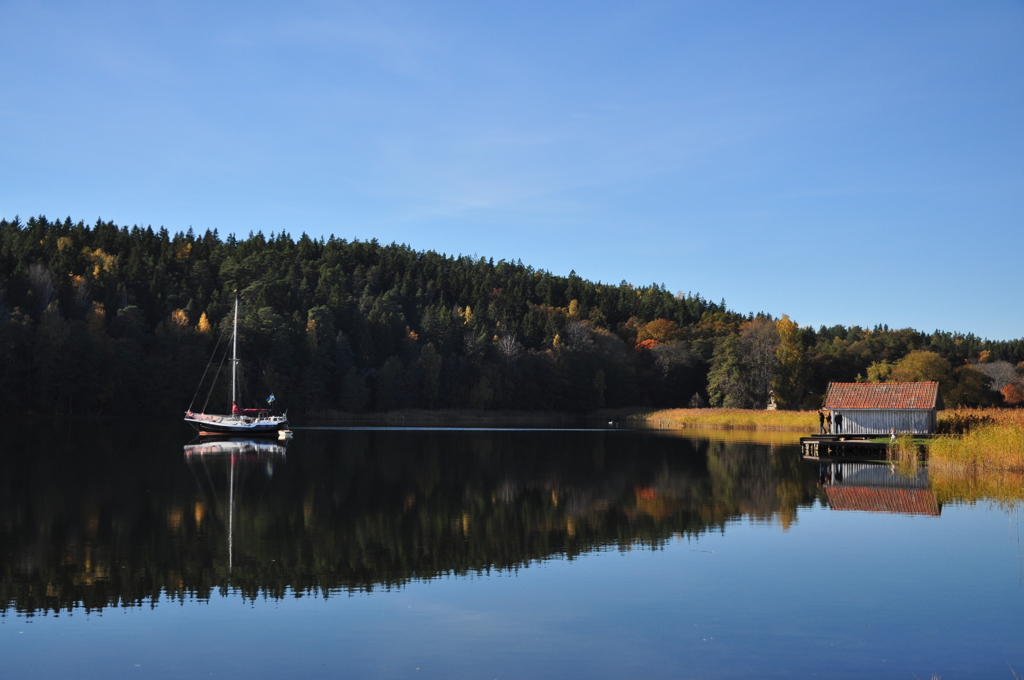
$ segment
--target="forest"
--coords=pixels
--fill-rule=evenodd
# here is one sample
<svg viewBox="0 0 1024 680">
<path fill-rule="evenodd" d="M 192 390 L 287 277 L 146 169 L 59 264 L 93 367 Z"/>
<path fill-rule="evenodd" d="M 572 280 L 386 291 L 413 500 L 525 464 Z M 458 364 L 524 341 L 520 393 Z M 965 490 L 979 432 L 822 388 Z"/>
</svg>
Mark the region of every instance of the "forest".
<svg viewBox="0 0 1024 680">
<path fill-rule="evenodd" d="M 404 245 L 280 233 L 220 237 L 216 231 L 177 233 L 97 220 L 94 225 L 39 218 L 0 220 L 0 407 L 43 415 L 179 417 L 187 409 L 222 412 L 230 401 L 226 357 L 235 295 L 241 303 L 239 351 L 244 405 L 260 405 L 273 395 L 275 408 L 306 416 L 416 409 L 489 409 L 583 413 L 609 408 L 713 406 L 764 408 L 771 394 L 782 409 L 818 408 L 829 381 L 938 380 L 945 406 L 1018 406 L 1024 403 L 1024 340 L 990 341 L 971 334 L 877 327 L 804 327 L 785 315 L 738 313 L 693 293 L 671 293 L 662 285 L 605 284 L 535 269 L 523 263 L 416 251 Z"/>
</svg>

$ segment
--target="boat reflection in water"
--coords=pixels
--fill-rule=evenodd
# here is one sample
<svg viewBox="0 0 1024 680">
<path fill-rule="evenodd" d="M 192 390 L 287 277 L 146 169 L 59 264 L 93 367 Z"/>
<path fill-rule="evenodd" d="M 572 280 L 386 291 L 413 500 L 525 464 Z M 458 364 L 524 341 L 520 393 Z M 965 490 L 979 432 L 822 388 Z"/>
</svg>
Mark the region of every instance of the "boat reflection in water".
<svg viewBox="0 0 1024 680">
<path fill-rule="evenodd" d="M 228 556 L 228 572 L 230 576 L 234 566 L 234 531 L 236 467 L 265 463 L 264 469 L 267 476 L 272 478 L 274 461 L 285 457 L 288 444 L 256 439 L 222 438 L 224 439 L 207 439 L 184 446 L 184 455 L 187 462 L 207 467 L 207 462 L 220 461 L 228 461 L 228 529 L 227 534 Z M 207 468 L 205 478 L 211 480 L 211 470 Z M 216 492 L 211 483 L 210 495 L 215 496 Z"/>
<path fill-rule="evenodd" d="M 190 461 L 195 457 L 238 456 L 249 458 L 276 457 L 285 457 L 287 450 L 287 445 L 268 440 L 227 438 L 223 439 L 204 439 L 200 441 L 184 446 L 185 459 Z"/>
</svg>

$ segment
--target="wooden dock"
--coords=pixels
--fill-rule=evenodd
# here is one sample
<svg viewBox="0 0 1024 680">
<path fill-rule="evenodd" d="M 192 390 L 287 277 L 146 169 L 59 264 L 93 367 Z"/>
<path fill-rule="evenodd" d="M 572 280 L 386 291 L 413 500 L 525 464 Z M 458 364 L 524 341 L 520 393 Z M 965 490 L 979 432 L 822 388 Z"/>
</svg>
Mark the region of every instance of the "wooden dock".
<svg viewBox="0 0 1024 680">
<path fill-rule="evenodd" d="M 816 459 L 829 459 L 840 458 L 851 460 L 878 461 L 887 459 L 888 443 L 884 442 L 871 441 L 864 438 L 849 437 L 841 435 L 815 435 L 808 437 L 803 437 L 800 441 L 802 454 L 805 458 Z"/>
</svg>

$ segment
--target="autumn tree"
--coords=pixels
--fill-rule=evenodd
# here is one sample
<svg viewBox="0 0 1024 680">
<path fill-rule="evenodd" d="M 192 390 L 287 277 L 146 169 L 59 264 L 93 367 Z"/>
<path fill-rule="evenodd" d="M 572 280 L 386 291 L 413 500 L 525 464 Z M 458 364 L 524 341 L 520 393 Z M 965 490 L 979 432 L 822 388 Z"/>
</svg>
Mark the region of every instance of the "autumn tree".
<svg viewBox="0 0 1024 680">
<path fill-rule="evenodd" d="M 889 382 L 892 376 L 893 366 L 894 365 L 885 360 L 873 363 L 868 367 L 866 381 L 875 383 L 884 382 Z"/>
<path fill-rule="evenodd" d="M 921 350 L 911 352 L 894 364 L 890 374 L 890 380 L 894 382 L 919 382 L 932 381 L 939 382 L 941 387 L 948 387 L 952 380 L 952 368 L 950 362 L 935 352 Z"/>
<path fill-rule="evenodd" d="M 636 342 L 640 343 L 649 339 L 661 343 L 669 343 L 680 338 L 681 334 L 677 324 L 667 319 L 659 318 L 642 325 L 637 329 Z"/>
<path fill-rule="evenodd" d="M 742 325 L 740 329 L 741 347 L 743 354 L 743 364 L 746 370 L 750 392 L 755 408 L 763 408 L 768 402 L 769 394 L 779 363 L 777 351 L 780 345 L 780 336 L 775 324 L 771 320 L 764 317 L 758 317 Z"/>
<path fill-rule="evenodd" d="M 800 338 L 800 327 L 784 314 L 775 324 L 779 339 L 779 343 L 775 354 L 778 365 L 771 385 L 779 404 L 785 408 L 798 408 L 804 392 L 808 373 L 806 362 L 805 350 Z"/>
<path fill-rule="evenodd" d="M 1001 391 L 1005 405 L 1017 407 L 1024 405 L 1024 385 L 1019 381 L 1006 384 Z"/>
</svg>

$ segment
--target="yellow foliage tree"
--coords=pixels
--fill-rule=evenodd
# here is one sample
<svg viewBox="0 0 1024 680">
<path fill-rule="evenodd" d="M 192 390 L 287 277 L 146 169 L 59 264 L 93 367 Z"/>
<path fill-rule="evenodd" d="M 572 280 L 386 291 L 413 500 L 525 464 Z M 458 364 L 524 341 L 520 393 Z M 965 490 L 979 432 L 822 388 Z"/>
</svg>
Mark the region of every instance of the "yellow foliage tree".
<svg viewBox="0 0 1024 680">
<path fill-rule="evenodd" d="M 880 362 L 875 362 L 870 365 L 867 370 L 867 382 L 877 383 L 890 381 L 894 365 L 884 360 Z"/>
<path fill-rule="evenodd" d="M 918 350 L 909 353 L 894 364 L 890 376 L 890 381 L 897 382 L 914 382 L 935 381 L 939 383 L 939 389 L 946 406 L 954 406 L 958 402 L 950 400 L 950 392 L 955 384 L 955 379 L 950 362 L 937 353 L 924 350 Z"/>
<path fill-rule="evenodd" d="M 170 324 L 179 328 L 182 329 L 189 327 L 189 321 L 186 313 L 181 309 L 175 309 L 170 316 Z"/>
<path fill-rule="evenodd" d="M 156 330 L 157 335 L 168 334 L 173 335 L 180 342 L 182 335 L 192 330 L 186 313 L 180 309 L 175 309 L 167 318 L 167 319 L 159 324 Z"/>
<path fill-rule="evenodd" d="M 918 350 L 909 353 L 893 365 L 890 377 L 893 382 L 913 382 L 936 381 L 942 386 L 947 385 L 952 378 L 950 362 L 937 353 L 923 350 Z"/>
<path fill-rule="evenodd" d="M 94 279 L 100 279 L 102 275 L 115 273 L 117 262 L 117 257 L 106 253 L 101 249 L 97 249 L 89 254 L 93 267 L 92 275 Z"/>
<path fill-rule="evenodd" d="M 654 340 L 661 343 L 668 343 L 680 338 L 680 332 L 677 325 L 672 321 L 663 318 L 659 318 L 641 326 L 638 330 L 636 339 L 637 343 L 650 339 Z"/>
<path fill-rule="evenodd" d="M 775 322 L 780 341 L 775 353 L 778 362 L 772 386 L 780 406 L 787 408 L 795 408 L 799 406 L 806 382 L 808 371 L 804 347 L 799 338 L 799 326 L 785 314 Z"/>
</svg>

